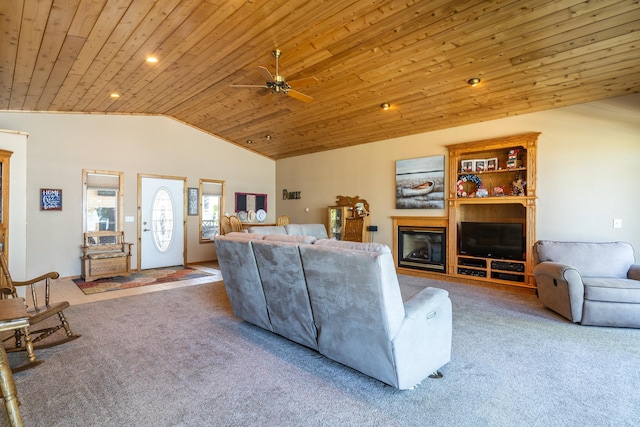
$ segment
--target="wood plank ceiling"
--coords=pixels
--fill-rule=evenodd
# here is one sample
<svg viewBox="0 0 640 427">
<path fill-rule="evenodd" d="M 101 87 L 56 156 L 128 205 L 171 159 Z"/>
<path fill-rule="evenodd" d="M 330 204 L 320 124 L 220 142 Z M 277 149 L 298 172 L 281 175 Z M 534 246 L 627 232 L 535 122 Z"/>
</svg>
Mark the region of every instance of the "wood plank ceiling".
<svg viewBox="0 0 640 427">
<path fill-rule="evenodd" d="M 458 0 L 200 0 L 4 0 L 0 2 L 0 110 L 166 115 L 273 159 L 289 157 L 640 92 L 640 6 L 638 0 Z M 265 85 L 266 81 L 257 69 L 262 65 L 275 75 L 275 59 L 271 53 L 276 48 L 282 51 L 278 73 L 291 80 L 315 76 L 319 84 L 294 88 L 314 98 L 309 104 L 282 93 L 267 94 L 265 89 L 230 87 L 235 84 Z M 466 83 L 473 76 L 482 80 L 475 88 Z M 382 103 L 392 104 L 386 112 L 379 108 Z M 158 59 L 157 64 L 145 61 L 151 55 Z"/>
</svg>

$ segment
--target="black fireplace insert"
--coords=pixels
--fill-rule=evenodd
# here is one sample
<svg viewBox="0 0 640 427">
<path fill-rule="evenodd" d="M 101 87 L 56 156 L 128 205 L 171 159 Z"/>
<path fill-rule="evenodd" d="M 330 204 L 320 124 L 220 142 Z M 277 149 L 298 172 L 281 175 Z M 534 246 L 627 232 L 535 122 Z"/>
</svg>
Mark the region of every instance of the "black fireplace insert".
<svg viewBox="0 0 640 427">
<path fill-rule="evenodd" d="M 445 272 L 446 268 L 446 227 L 418 227 L 400 226 L 398 229 L 398 266 L 408 268 L 438 272 Z"/>
</svg>

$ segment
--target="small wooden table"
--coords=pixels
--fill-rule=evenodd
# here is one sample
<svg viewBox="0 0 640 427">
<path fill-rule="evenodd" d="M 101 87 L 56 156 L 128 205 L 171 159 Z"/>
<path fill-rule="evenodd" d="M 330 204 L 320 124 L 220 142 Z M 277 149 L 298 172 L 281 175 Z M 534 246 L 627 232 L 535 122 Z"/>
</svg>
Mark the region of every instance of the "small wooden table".
<svg viewBox="0 0 640 427">
<path fill-rule="evenodd" d="M 274 223 L 253 223 L 243 222 L 242 225 L 243 229 L 246 229 L 251 227 L 270 226 L 275 226 L 278 224 Z"/>
<path fill-rule="evenodd" d="M 25 335 L 25 344 L 30 364 L 35 362 L 35 355 L 33 349 L 33 345 L 30 339 L 28 331 L 29 327 L 29 316 L 22 298 L 14 298 L 0 300 L 0 332 L 13 330 L 24 329 Z M 0 390 L 4 399 L 9 419 L 12 426 L 16 427 L 23 426 L 22 419 L 19 410 L 19 402 L 16 388 L 8 358 L 4 348 L 1 344 L 0 346 Z"/>
</svg>

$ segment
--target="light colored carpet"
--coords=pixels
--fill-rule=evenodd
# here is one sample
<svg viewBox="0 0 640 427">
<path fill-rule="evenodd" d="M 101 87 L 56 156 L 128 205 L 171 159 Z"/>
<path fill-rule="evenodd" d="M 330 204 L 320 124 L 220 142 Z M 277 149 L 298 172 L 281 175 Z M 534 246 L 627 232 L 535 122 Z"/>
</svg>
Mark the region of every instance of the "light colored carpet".
<svg viewBox="0 0 640 427">
<path fill-rule="evenodd" d="M 449 290 L 454 310 L 452 361 L 442 369 L 445 378 L 438 380 L 427 379 L 412 391 L 397 390 L 321 356 L 315 352 L 233 317 L 222 282 L 206 284 L 74 306 L 67 310 L 68 319 L 82 338 L 37 354 L 46 363 L 15 376 L 21 402 L 21 410 L 26 426 L 473 426 L 637 426 L 640 419 L 640 330 L 590 327 L 571 324 L 542 307 L 534 297 L 401 275 L 402 291 L 406 298 L 429 284 Z"/>
</svg>

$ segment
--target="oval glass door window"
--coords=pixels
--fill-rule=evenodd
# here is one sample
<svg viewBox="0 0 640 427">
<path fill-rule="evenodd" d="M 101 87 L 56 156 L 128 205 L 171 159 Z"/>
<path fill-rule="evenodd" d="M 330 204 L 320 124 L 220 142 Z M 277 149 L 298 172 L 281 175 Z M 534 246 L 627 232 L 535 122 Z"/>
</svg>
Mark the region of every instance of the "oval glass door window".
<svg viewBox="0 0 640 427">
<path fill-rule="evenodd" d="M 165 252 L 170 248 L 173 236 L 174 218 L 174 212 L 173 203 L 169 191 L 165 188 L 159 188 L 154 196 L 152 207 L 152 225 L 153 241 L 158 251 Z"/>
</svg>

